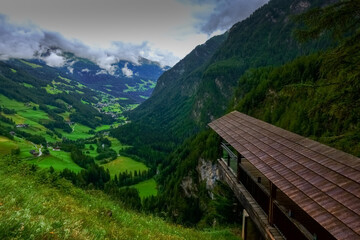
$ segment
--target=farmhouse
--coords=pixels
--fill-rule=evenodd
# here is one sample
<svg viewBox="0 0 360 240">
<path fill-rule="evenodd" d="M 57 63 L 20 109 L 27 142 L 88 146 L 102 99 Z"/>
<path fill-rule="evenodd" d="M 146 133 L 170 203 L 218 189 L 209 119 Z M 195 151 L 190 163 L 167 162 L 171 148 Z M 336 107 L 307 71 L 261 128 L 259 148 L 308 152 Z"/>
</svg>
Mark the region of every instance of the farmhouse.
<svg viewBox="0 0 360 240">
<path fill-rule="evenodd" d="M 39 154 L 39 153 L 35 151 L 37 150 L 30 150 L 30 153 L 34 156 L 38 156 Z"/>
<path fill-rule="evenodd" d="M 28 128 L 29 126 L 29 124 L 17 124 L 16 127 L 19 128 Z"/>
</svg>

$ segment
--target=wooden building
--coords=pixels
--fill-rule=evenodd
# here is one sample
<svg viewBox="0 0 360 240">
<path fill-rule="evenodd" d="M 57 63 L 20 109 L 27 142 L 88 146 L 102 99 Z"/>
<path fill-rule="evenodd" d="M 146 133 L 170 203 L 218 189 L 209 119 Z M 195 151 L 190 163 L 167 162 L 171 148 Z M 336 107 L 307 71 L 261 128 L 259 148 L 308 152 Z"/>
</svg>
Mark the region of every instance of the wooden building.
<svg viewBox="0 0 360 240">
<path fill-rule="evenodd" d="M 347 239 L 360 239 L 360 159 L 356 157 L 277 127 L 241 113 L 234 111 L 208 124 L 222 139 L 221 146 L 226 154 L 222 155 L 218 161 L 224 179 L 232 189 L 249 216 L 253 220 L 264 239 L 312 239 L 316 240 Z"/>
</svg>

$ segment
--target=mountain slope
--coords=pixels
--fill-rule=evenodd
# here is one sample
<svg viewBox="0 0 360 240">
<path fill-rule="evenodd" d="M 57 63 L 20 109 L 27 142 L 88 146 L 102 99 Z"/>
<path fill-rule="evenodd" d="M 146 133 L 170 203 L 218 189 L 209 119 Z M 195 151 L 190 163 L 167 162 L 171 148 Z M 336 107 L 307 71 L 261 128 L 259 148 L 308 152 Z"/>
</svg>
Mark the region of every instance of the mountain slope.
<svg viewBox="0 0 360 240">
<path fill-rule="evenodd" d="M 300 13 L 313 7 L 329 4 L 334 1 L 295 1 L 272 0 L 241 23 L 236 24 L 229 32 L 226 40 L 209 60 L 188 75 L 187 79 L 194 80 L 187 82 L 174 77 L 174 86 L 168 79 L 169 90 L 166 96 L 160 93 L 167 87 L 165 83 L 154 90 L 154 95 L 143 105 L 148 104 L 153 111 L 147 112 L 140 108 L 130 115 L 138 125 L 144 124 L 148 129 L 140 128 L 141 132 L 133 133 L 140 138 L 143 131 L 149 132 L 147 122 L 151 122 L 156 127 L 158 123 L 162 130 L 154 133 L 153 140 L 157 136 L 160 142 L 163 135 L 174 136 L 183 139 L 200 129 L 204 129 L 209 121 L 234 108 L 270 121 L 283 127 L 308 136 L 320 131 L 326 139 L 328 133 L 334 134 L 332 127 L 337 126 L 348 128 L 343 133 L 356 129 L 357 113 L 351 114 L 351 120 L 346 120 L 346 111 L 336 112 L 330 107 L 330 113 L 311 119 L 326 103 L 320 99 L 326 97 L 327 90 L 331 90 L 333 97 L 331 101 L 350 90 L 345 87 L 341 94 L 334 94 L 335 88 L 321 88 L 320 95 L 308 94 L 306 90 L 299 91 L 307 86 L 310 92 L 318 83 L 327 85 L 321 79 L 320 68 L 322 60 L 327 58 L 314 54 L 336 46 L 337 42 L 331 43 L 329 35 L 321 34 L 322 38 L 303 44 L 296 41 L 292 33 L 297 26 L 291 19 L 290 15 Z M 188 224 L 213 224 L 214 220 L 224 223 L 231 219 L 231 215 L 222 214 L 224 206 L 230 206 L 234 203 L 227 193 L 209 194 L 205 181 L 200 174 L 204 160 L 215 161 L 218 156 L 219 137 L 209 131 L 205 131 L 187 140 L 179 147 L 167 156 L 161 166 L 158 181 L 162 191 L 157 198 L 149 204 L 149 208 L 155 208 L 162 212 L 167 212 L 172 220 Z M 183 88 L 193 90 L 192 95 L 172 100 L 171 96 L 179 94 Z M 125 133 L 127 129 L 131 129 L 131 125 L 115 130 L 114 134 Z M 358 147 L 354 142 L 358 137 L 356 133 L 348 136 L 352 139 L 352 146 Z M 337 113 L 342 117 L 329 124 L 323 123 L 333 119 Z M 350 112 L 351 99 L 357 99 L 353 97 L 345 101 Z M 301 127 L 310 124 L 308 133 Z M 163 98 L 169 101 L 157 101 Z M 142 144 L 150 144 L 144 140 Z M 299 99 L 299 104 L 293 102 Z M 311 108 L 312 113 L 306 113 Z M 236 92 L 236 99 L 232 98 Z M 170 109 L 167 113 L 164 109 Z"/>
<path fill-rule="evenodd" d="M 122 99 L 124 103 L 141 103 L 150 96 L 156 84 L 158 77 L 166 70 L 171 68 L 167 66 L 163 67 L 158 63 L 142 58 L 137 64 L 130 61 L 120 60 L 119 62 L 112 64 L 105 69 L 97 64 L 87 59 L 78 57 L 71 53 L 67 52 L 60 55 L 64 60 L 63 66 L 52 66 L 56 68 L 62 75 L 77 81 L 93 89 L 98 90 Z M 47 63 L 40 59 L 31 59 L 26 61 L 42 67 L 48 67 Z M 45 55 L 49 55 L 58 49 L 49 49 Z"/>
<path fill-rule="evenodd" d="M 157 84 L 150 99 L 149 99 L 139 106 L 136 110 L 131 112 L 131 119 L 136 121 L 143 120 L 141 124 L 146 123 L 156 128 L 160 127 L 166 132 L 169 128 L 175 131 L 178 131 L 177 125 L 181 122 L 180 125 L 184 125 L 191 124 L 189 117 L 187 116 L 193 103 L 193 97 L 198 89 L 200 83 L 202 68 L 209 60 L 226 38 L 228 34 L 224 34 L 212 38 L 202 45 L 197 46 L 196 48 L 177 64 L 172 68 L 164 73 L 159 79 Z M 192 129 L 188 129 L 189 131 L 193 131 Z"/>
<path fill-rule="evenodd" d="M 247 69 L 262 66 L 282 64 L 297 57 L 329 46 L 329 42 L 326 37 L 314 42 L 302 45 L 293 39 L 292 32 L 295 25 L 291 20 L 290 16 L 304 11 L 310 8 L 331 2 L 332 1 L 297 1 L 273 0 L 256 11 L 247 19 L 233 26 L 226 35 L 227 37 L 223 44 L 214 45 L 213 54 L 208 54 L 208 61 L 198 61 L 196 65 L 192 65 L 197 56 L 197 49 L 167 72 L 161 76 L 152 96 L 139 108 L 133 111 L 131 119 L 145 124 L 149 122 L 155 126 L 162 126 L 163 130 L 183 139 L 202 128 L 210 121 L 224 113 L 233 94 L 233 90 L 239 78 Z"/>
<path fill-rule="evenodd" d="M 50 171 L 37 169 L 28 164 L 21 163 L 13 157 L 0 158 L 0 239 L 7 239 L 107 239 L 208 239 L 238 239 L 228 230 L 202 232 L 169 224 L 158 218 L 126 210 L 121 202 L 106 195 L 99 191 L 84 191 L 75 187 L 68 181 L 60 178 L 58 174 Z"/>
</svg>

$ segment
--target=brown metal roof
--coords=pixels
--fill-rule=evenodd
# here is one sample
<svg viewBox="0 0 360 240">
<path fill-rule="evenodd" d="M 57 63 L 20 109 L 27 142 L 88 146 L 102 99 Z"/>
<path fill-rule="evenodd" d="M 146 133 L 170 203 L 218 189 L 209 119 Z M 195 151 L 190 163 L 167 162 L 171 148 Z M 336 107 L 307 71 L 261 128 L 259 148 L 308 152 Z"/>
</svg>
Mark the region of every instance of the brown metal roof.
<svg viewBox="0 0 360 240">
<path fill-rule="evenodd" d="M 234 111 L 210 123 L 210 127 L 232 146 L 291 199 L 337 239 L 360 239 L 360 159 L 356 157 L 285 130 L 236 111 Z"/>
</svg>

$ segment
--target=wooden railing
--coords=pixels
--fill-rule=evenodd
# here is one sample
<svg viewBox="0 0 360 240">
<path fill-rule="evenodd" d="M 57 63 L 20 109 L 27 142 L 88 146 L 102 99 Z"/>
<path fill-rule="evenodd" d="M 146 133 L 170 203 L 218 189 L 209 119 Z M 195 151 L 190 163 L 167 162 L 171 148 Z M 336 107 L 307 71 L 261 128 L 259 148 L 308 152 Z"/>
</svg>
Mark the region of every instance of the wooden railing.
<svg viewBox="0 0 360 240">
<path fill-rule="evenodd" d="M 269 190 L 264 187 L 261 183 L 244 168 L 241 163 L 241 159 L 233 158 L 222 159 L 222 160 L 230 171 L 237 179 L 246 189 L 251 195 L 261 208 L 267 216 L 269 216 L 270 196 Z M 272 209 L 273 209 L 273 215 L 272 224 L 288 239 L 300 240 L 305 239 L 309 239 L 313 240 L 314 236 L 309 233 L 301 224 L 292 219 L 280 204 L 278 201 L 274 201 Z M 234 161 L 236 161 L 236 166 L 234 169 Z"/>
</svg>

